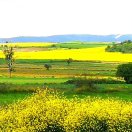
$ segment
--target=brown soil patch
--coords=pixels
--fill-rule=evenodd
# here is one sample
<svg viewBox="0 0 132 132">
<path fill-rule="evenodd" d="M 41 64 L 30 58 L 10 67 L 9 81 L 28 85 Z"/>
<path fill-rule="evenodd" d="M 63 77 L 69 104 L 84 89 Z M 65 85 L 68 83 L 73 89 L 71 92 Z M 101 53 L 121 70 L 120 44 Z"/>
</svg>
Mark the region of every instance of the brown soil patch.
<svg viewBox="0 0 132 132">
<path fill-rule="evenodd" d="M 33 47 L 28 48 L 30 47 L 26 48 L 16 48 L 15 51 L 18 52 L 35 52 L 42 51 L 46 51 L 51 50 L 49 48 L 45 48 Z"/>
</svg>

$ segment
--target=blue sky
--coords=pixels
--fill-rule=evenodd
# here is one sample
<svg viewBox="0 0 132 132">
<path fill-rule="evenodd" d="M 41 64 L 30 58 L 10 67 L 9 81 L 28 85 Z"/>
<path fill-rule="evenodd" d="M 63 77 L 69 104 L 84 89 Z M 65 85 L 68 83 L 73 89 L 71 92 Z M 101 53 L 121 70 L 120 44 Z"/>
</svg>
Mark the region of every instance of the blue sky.
<svg viewBox="0 0 132 132">
<path fill-rule="evenodd" d="M 132 4 L 132 0 L 0 0 L 0 37 L 4 37 L 25 36 L 47 36 L 61 34 L 99 34 L 103 35 L 108 34 L 132 34 L 132 14 L 131 16 L 132 10 L 131 6 Z"/>
</svg>

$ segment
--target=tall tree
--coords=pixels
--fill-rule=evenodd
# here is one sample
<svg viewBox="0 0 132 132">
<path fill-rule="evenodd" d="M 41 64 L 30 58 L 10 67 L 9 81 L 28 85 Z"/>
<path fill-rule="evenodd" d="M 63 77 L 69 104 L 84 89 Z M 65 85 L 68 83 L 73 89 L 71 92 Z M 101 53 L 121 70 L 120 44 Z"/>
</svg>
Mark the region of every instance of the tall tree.
<svg viewBox="0 0 132 132">
<path fill-rule="evenodd" d="M 3 52 L 5 56 L 5 59 L 7 63 L 9 72 L 9 76 L 11 79 L 11 74 L 13 70 L 13 66 L 14 60 L 13 55 L 14 57 L 14 52 L 13 47 L 9 47 L 6 45 L 4 45 L 3 48 Z"/>
</svg>

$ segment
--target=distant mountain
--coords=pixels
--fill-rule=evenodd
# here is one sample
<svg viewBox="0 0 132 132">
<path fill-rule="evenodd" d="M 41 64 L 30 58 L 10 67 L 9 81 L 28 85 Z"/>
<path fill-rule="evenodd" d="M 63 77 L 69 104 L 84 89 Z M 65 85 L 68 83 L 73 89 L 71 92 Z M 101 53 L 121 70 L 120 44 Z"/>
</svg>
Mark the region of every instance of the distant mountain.
<svg viewBox="0 0 132 132">
<path fill-rule="evenodd" d="M 0 38 L 0 43 L 7 41 L 12 42 L 66 42 L 75 41 L 90 42 L 112 42 L 121 41 L 128 40 L 132 40 L 132 34 L 124 35 L 78 35 L 80 34 L 76 35 L 72 34 L 74 35 L 58 35 L 43 37 L 27 37 L 25 36 L 21 37 L 5 38 Z"/>
</svg>

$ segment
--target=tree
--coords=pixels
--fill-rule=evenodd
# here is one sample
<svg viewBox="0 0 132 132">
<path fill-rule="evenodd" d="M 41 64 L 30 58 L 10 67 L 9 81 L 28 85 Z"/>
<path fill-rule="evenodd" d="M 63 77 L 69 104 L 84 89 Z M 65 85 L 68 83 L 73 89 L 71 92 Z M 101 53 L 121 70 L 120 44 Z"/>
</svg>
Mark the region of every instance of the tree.
<svg viewBox="0 0 132 132">
<path fill-rule="evenodd" d="M 56 48 L 56 45 L 54 44 L 51 45 L 52 48 Z"/>
<path fill-rule="evenodd" d="M 14 52 L 13 47 L 9 47 L 6 45 L 4 45 L 3 48 L 3 52 L 5 56 L 5 59 L 7 63 L 9 72 L 9 76 L 11 79 L 11 74 L 13 70 L 13 64 L 14 60 L 13 55 L 14 57 Z M 6 43 L 7 43 L 7 42 L 6 41 Z"/>
<path fill-rule="evenodd" d="M 48 70 L 53 67 L 49 64 L 45 64 L 44 67 Z"/>
<path fill-rule="evenodd" d="M 117 67 L 117 69 L 116 76 L 121 77 L 127 82 L 125 83 L 132 83 L 132 63 L 127 63 L 129 64 L 122 64 Z"/>
<path fill-rule="evenodd" d="M 73 62 L 73 59 L 71 58 L 70 57 L 67 61 L 68 66 L 71 62 Z"/>
</svg>

